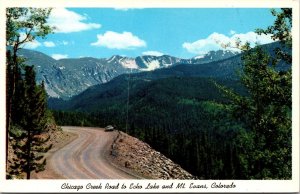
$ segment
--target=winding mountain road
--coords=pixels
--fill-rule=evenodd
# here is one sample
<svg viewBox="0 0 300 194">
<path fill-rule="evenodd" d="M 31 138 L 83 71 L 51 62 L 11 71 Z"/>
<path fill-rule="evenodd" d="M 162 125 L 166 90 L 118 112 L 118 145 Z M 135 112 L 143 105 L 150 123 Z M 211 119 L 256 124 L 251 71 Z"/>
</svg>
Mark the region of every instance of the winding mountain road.
<svg viewBox="0 0 300 194">
<path fill-rule="evenodd" d="M 53 154 L 48 160 L 52 169 L 61 177 L 68 179 L 137 179 L 138 177 L 134 175 L 127 173 L 119 168 L 111 164 L 111 162 L 105 156 L 108 152 L 113 141 L 117 134 L 117 132 L 106 132 L 101 128 L 77 127 L 63 127 L 64 131 L 75 133 L 78 137 L 70 143 L 53 153 Z"/>
</svg>

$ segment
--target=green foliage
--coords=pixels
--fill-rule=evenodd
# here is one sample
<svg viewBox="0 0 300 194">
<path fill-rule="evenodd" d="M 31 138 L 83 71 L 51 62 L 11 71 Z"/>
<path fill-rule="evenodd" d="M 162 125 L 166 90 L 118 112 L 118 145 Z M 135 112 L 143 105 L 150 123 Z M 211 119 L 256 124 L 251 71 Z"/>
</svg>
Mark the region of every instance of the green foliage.
<svg viewBox="0 0 300 194">
<path fill-rule="evenodd" d="M 57 111 L 53 110 L 52 112 L 56 122 L 58 125 L 77 126 L 97 126 L 98 119 L 97 118 L 93 118 L 91 115 L 81 112 L 62 111 Z"/>
<path fill-rule="evenodd" d="M 238 112 L 243 111 L 243 114 L 239 116 L 243 121 L 245 128 L 250 130 L 248 137 L 249 136 L 253 138 L 252 143 L 256 146 L 249 147 L 240 156 L 248 159 L 242 159 L 249 164 L 245 164 L 249 178 L 262 179 L 276 178 L 277 179 L 284 179 L 291 178 L 291 87 L 291 71 L 279 72 L 268 66 L 269 60 L 267 55 L 259 48 L 255 48 L 255 49 L 244 54 L 244 58 L 245 66 L 242 81 L 247 89 L 249 90 L 250 96 L 245 99 L 243 105 L 237 103 Z M 241 137 L 248 138 L 247 134 Z"/>
<path fill-rule="evenodd" d="M 292 25 L 292 9 L 290 8 L 282 8 L 280 12 L 278 12 L 274 9 L 273 8 L 271 12 L 273 16 L 276 16 L 276 21 L 275 19 L 274 25 L 270 26 L 266 29 L 258 29 L 255 31 L 259 34 L 272 34 L 273 41 L 274 40 L 279 40 L 282 46 L 287 48 L 288 49 L 292 48 L 292 31 L 291 33 Z M 277 56 L 277 60 L 283 60 L 290 64 L 292 63 L 292 55 L 284 49 L 277 48 L 276 51 Z"/>
<path fill-rule="evenodd" d="M 20 178 L 23 173 L 26 173 L 26 178 L 30 180 L 30 174 L 32 170 L 38 172 L 44 169 L 46 162 L 43 158 L 42 153 L 47 152 L 52 146 L 43 146 L 50 138 L 45 129 L 47 121 L 46 116 L 47 107 L 46 102 L 46 94 L 43 82 L 39 87 L 35 82 L 35 73 L 32 66 L 28 66 L 24 63 L 24 59 L 18 56 L 17 52 L 25 43 L 30 42 L 39 37 L 43 38 L 52 31 L 51 27 L 45 23 L 52 9 L 31 8 L 6 8 L 6 45 L 8 49 L 6 53 L 7 60 L 7 92 L 6 111 L 7 115 L 6 122 L 6 158 L 8 158 L 8 148 L 9 136 L 12 138 L 11 142 L 13 147 L 15 156 L 9 170 L 7 161 L 7 165 L 8 179 L 15 175 Z"/>
<path fill-rule="evenodd" d="M 32 8 L 6 8 L 6 15 L 7 18 L 6 23 L 6 45 L 9 46 L 19 47 L 24 43 L 33 41 L 36 37 L 40 37 L 44 38 L 48 34 L 52 32 L 52 28 L 48 25 L 46 21 L 52 9 Z"/>
<path fill-rule="evenodd" d="M 123 130 L 128 126 L 128 133 L 143 140 L 196 176 L 201 179 L 291 179 L 291 73 L 290 60 L 291 36 L 290 32 L 291 22 L 291 9 L 283 9 L 281 13 L 272 12 L 277 18 L 274 25 L 266 30 L 258 30 L 259 33 L 273 34 L 274 39 L 280 41 L 281 47 L 276 48 L 274 52 L 267 52 L 261 45 L 251 50 L 248 44 L 240 46 L 245 50 L 242 57 L 243 64 L 240 68 L 240 81 L 230 79 L 237 77 L 231 76 L 233 67 L 238 67 L 240 58 L 236 57 L 232 60 L 225 60 L 219 63 L 218 73 L 212 64 L 192 65 L 181 65 L 151 72 L 132 75 L 130 80 L 127 75 L 122 75 L 107 83 L 90 88 L 68 102 L 66 107 L 71 111 L 82 111 L 80 112 L 67 112 L 55 111 L 54 116 L 64 124 L 75 124 L 81 121 L 88 125 L 103 126 L 110 124 L 116 125 L 118 129 Z M 130 89 L 129 102 L 127 108 L 128 82 L 130 81 Z M 277 43 L 266 46 L 270 51 Z M 205 65 L 209 66 L 204 72 L 199 70 Z M 204 75 L 210 75 L 213 80 Z"/>
<path fill-rule="evenodd" d="M 211 179 L 227 179 L 240 177 L 239 172 L 235 167 L 238 158 L 234 142 L 232 140 L 239 128 L 238 123 L 233 123 L 227 115 L 227 110 L 226 99 L 221 94 L 215 86 L 213 80 L 206 78 L 191 78 L 173 77 L 151 81 L 131 80 L 130 89 L 130 94 L 128 128 L 128 133 L 148 143 L 153 147 L 167 156 L 193 174 L 200 178 Z M 126 123 L 126 111 L 127 87 L 118 85 L 113 89 L 109 87 L 93 94 L 86 94 L 80 99 L 90 99 L 88 100 L 81 100 L 77 98 L 73 107 L 85 112 L 54 111 L 55 119 L 63 125 L 81 125 L 80 121 L 84 121 L 86 125 L 95 126 L 105 126 L 111 124 L 117 126 L 118 129 L 125 131 Z M 238 85 L 235 81 L 223 80 L 218 81 L 230 85 Z M 96 92 L 92 90 L 89 92 Z"/>
<path fill-rule="evenodd" d="M 12 145 L 14 153 L 18 158 L 14 158 L 14 163 L 10 166 L 11 168 L 10 175 L 20 176 L 25 172 L 27 179 L 30 179 L 30 174 L 32 170 L 38 172 L 45 169 L 44 168 L 46 161 L 43 157 L 42 153 L 47 152 L 51 147 L 51 145 L 47 146 L 43 145 L 49 140 L 50 136 L 47 134 L 46 125 L 47 121 L 46 112 L 47 105 L 46 104 L 46 93 L 44 88 L 43 83 L 40 85 L 36 85 L 35 80 L 35 73 L 32 66 L 25 66 L 25 77 L 18 85 L 18 90 L 22 91 L 18 97 L 21 101 L 18 102 L 17 107 L 17 112 L 13 109 L 12 119 L 12 123 L 19 127 L 12 127 L 10 131 L 10 135 L 12 138 Z"/>
<path fill-rule="evenodd" d="M 223 87 L 220 87 L 233 102 L 231 111 L 234 118 L 241 123 L 245 130 L 241 131 L 236 140 L 238 142 L 239 158 L 243 175 L 248 179 L 291 179 L 291 145 L 292 129 L 291 125 L 292 97 L 292 80 L 291 67 L 283 71 L 277 68 L 278 64 L 283 60 L 286 66 L 290 66 L 291 56 L 284 48 L 279 48 L 275 49 L 275 58 L 266 53 L 260 45 L 251 50 L 246 44 L 244 53 L 242 58 L 244 65 L 243 71 L 241 75 L 241 80 L 250 95 L 246 96 L 241 96 Z M 280 40 L 280 43 L 287 47 L 291 47 L 291 9 L 282 9 L 281 13 L 272 12 L 277 18 L 274 24 L 265 30 L 258 30 L 259 33 L 272 33 L 274 40 Z"/>
</svg>

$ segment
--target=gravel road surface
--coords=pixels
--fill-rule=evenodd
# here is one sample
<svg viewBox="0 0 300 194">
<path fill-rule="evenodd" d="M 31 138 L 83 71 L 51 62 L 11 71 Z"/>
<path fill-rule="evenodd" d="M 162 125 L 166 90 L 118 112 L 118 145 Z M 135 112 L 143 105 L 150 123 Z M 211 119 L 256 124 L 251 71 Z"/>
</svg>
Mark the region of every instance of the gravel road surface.
<svg viewBox="0 0 300 194">
<path fill-rule="evenodd" d="M 48 159 L 49 165 L 52 169 L 60 178 L 73 179 L 137 179 L 138 177 L 134 175 L 130 174 L 111 164 L 111 163 L 106 156 L 109 152 L 113 140 L 117 135 L 117 131 L 111 132 L 105 132 L 103 128 L 75 127 L 62 127 L 64 131 L 75 133 L 78 137 L 70 143 L 53 153 L 53 155 Z"/>
</svg>

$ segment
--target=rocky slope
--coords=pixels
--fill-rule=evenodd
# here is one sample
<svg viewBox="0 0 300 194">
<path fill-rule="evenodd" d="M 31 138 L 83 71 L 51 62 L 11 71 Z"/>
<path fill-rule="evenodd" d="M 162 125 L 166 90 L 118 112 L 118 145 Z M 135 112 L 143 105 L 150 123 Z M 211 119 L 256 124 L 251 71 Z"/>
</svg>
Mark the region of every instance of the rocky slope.
<svg viewBox="0 0 300 194">
<path fill-rule="evenodd" d="M 111 152 L 111 158 L 113 162 L 121 166 L 127 170 L 133 171 L 145 177 L 148 177 L 154 179 L 195 179 L 195 177 L 183 169 L 177 164 L 172 161 L 159 152 L 158 152 L 153 149 L 147 144 L 133 137 L 122 132 L 120 132 L 118 136 L 112 145 Z"/>
<path fill-rule="evenodd" d="M 56 60 L 45 54 L 40 52 L 26 49 L 21 49 L 18 54 L 26 59 L 26 64 L 34 66 L 37 73 L 37 81 L 40 82 L 44 81 L 46 90 L 50 97 L 67 99 L 82 92 L 89 87 L 98 84 L 105 83 L 122 74 L 129 73 L 153 71 L 153 70 L 170 67 L 179 64 L 199 64 L 211 62 L 231 57 L 237 54 L 229 51 L 212 51 L 205 55 L 189 59 L 183 59 L 167 55 L 157 56 L 139 56 L 135 58 L 125 57 L 116 55 L 109 58 L 94 58 L 90 57 L 71 59 L 64 59 Z"/>
</svg>

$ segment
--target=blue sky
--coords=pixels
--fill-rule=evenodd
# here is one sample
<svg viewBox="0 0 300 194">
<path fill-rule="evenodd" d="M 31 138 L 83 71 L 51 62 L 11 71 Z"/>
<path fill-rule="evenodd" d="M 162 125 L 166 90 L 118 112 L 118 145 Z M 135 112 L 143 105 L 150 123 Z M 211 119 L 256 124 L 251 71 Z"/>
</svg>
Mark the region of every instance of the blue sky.
<svg viewBox="0 0 300 194">
<path fill-rule="evenodd" d="M 259 36 L 253 32 L 257 28 L 265 28 L 274 23 L 274 18 L 271 14 L 269 8 L 265 9 L 252 9 L 246 8 L 232 9 L 216 8 L 210 9 L 204 8 L 186 9 L 166 8 L 124 9 L 94 8 L 58 8 L 53 10 L 48 20 L 49 24 L 56 27 L 55 33 L 47 36 L 47 39 L 39 39 L 34 42 L 27 44 L 25 48 L 33 49 L 44 53 L 57 59 L 62 58 L 73 58 L 86 57 L 107 58 L 113 55 L 119 55 L 133 57 L 144 55 L 159 55 L 166 54 L 183 58 L 190 58 L 198 55 L 202 55 L 211 50 L 216 50 L 223 49 L 222 44 L 234 43 L 237 37 L 244 41 L 248 41 L 252 43 L 258 42 L 262 44 L 268 43 L 272 41 L 270 36 Z"/>
</svg>

